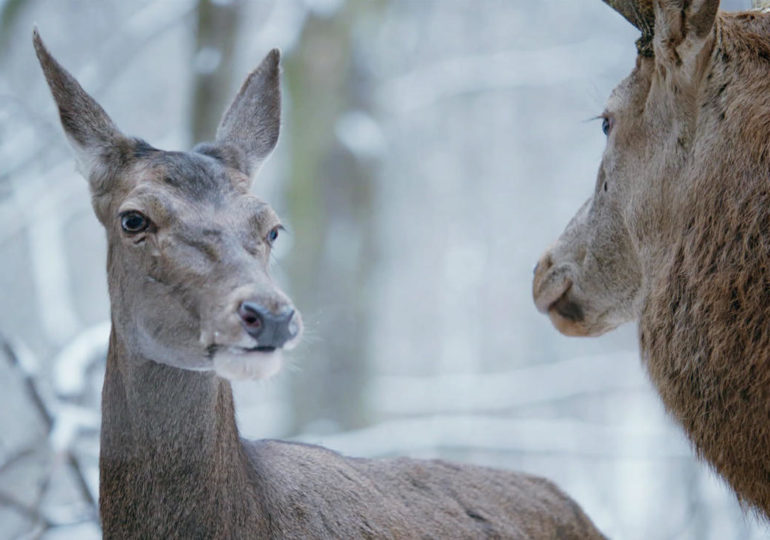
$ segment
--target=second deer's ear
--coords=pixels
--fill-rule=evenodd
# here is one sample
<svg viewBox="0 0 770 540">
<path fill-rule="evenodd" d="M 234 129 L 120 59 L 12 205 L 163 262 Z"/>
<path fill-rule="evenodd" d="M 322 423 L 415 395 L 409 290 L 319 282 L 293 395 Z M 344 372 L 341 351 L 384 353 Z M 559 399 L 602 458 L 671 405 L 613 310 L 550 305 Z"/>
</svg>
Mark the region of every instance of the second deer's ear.
<svg viewBox="0 0 770 540">
<path fill-rule="evenodd" d="M 274 149 L 278 139 L 280 128 L 281 100 L 279 74 L 280 52 L 274 48 L 247 78 L 222 119 L 216 133 L 216 145 L 235 147 L 245 162 L 238 164 L 243 173 L 251 177 L 255 175 L 262 163 Z"/>
<path fill-rule="evenodd" d="M 33 41 L 37 56 L 59 111 L 61 122 L 68 139 L 75 152 L 79 172 L 88 179 L 96 167 L 103 164 L 109 149 L 125 139 L 101 106 L 89 95 L 84 90 L 71 74 L 65 70 L 47 50 L 36 28 L 33 33 Z"/>
</svg>

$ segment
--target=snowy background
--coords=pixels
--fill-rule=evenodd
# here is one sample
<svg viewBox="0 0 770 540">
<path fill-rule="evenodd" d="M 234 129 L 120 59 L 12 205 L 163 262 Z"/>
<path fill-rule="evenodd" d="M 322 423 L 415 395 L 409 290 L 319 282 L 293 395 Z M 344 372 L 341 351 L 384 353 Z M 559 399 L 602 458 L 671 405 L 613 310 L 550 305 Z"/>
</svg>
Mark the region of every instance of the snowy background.
<svg viewBox="0 0 770 540">
<path fill-rule="evenodd" d="M 0 538 L 98 538 L 96 514 L 99 400 L 109 315 L 104 269 L 105 237 L 92 213 L 85 181 L 78 176 L 30 42 L 34 23 L 52 51 L 125 131 L 166 149 L 184 149 L 212 135 L 220 113 L 244 77 L 272 46 L 283 49 L 284 115 L 280 145 L 253 188 L 277 210 L 290 230 L 280 241 L 272 271 L 304 313 L 308 336 L 285 370 L 271 381 L 236 385 L 239 425 L 246 436 L 287 438 L 319 443 L 352 455 L 437 457 L 526 471 L 550 477 L 577 500 L 607 536 L 623 539 L 742 539 L 767 537 L 767 527 L 742 512 L 733 496 L 705 465 L 697 462 L 679 428 L 666 416 L 640 365 L 632 325 L 592 341 L 562 337 L 533 307 L 530 294 L 531 267 L 591 191 L 604 142 L 597 116 L 613 86 L 633 68 L 636 31 L 598 0 L 272 0 L 250 1 L 178 0 L 0 0 Z M 723 9 L 747 8 L 750 0 L 722 1 Z"/>
</svg>

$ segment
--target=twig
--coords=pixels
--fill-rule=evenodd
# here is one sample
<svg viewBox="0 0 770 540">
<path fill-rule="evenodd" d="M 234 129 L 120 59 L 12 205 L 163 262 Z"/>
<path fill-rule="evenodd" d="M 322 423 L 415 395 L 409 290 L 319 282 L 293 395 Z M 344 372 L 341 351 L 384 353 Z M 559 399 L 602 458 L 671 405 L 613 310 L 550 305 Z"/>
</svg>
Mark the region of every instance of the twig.
<svg viewBox="0 0 770 540">
<path fill-rule="evenodd" d="M 0 491 L 0 504 L 13 509 L 31 521 L 35 524 L 42 524 L 46 529 L 52 527 L 54 524 L 45 517 L 42 514 L 38 509 L 30 507 L 8 495 Z"/>
<path fill-rule="evenodd" d="M 34 377 L 22 367 L 18 356 L 13 347 L 5 337 L 0 334 L 0 346 L 5 353 L 11 365 L 21 372 L 24 380 L 24 386 L 34 406 L 44 421 L 46 426 L 47 432 L 51 431 L 54 421 L 54 417 L 46 405 L 41 393 L 38 388 Z M 72 470 L 75 476 L 75 480 L 83 498 L 91 507 L 95 509 L 97 503 L 90 490 L 80 463 L 70 451 L 66 451 L 66 461 Z"/>
<path fill-rule="evenodd" d="M 15 350 L 8 340 L 4 336 L 0 335 L 0 342 L 5 353 L 12 367 L 16 368 L 22 375 L 24 387 L 35 408 L 43 419 L 47 429 L 49 432 L 53 425 L 53 417 L 45 403 L 33 377 L 31 373 L 24 368 Z"/>
<path fill-rule="evenodd" d="M 17 463 L 19 461 L 34 453 L 36 449 L 34 446 L 30 446 L 19 451 L 13 454 L 0 465 L 0 474 L 1 474 Z"/>
</svg>

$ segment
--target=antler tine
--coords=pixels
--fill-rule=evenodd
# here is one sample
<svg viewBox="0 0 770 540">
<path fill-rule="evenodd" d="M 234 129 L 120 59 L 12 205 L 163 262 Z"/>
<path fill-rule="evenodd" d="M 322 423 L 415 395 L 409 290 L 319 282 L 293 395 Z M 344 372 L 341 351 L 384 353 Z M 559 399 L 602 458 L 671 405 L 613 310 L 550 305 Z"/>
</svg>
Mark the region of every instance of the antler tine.
<svg viewBox="0 0 770 540">
<path fill-rule="evenodd" d="M 654 9 L 652 0 L 602 0 L 608 5 L 623 16 L 627 20 L 642 32 L 641 38 L 636 42 L 638 53 L 644 56 L 653 56 L 653 48 L 652 43 L 654 32 Z"/>
</svg>

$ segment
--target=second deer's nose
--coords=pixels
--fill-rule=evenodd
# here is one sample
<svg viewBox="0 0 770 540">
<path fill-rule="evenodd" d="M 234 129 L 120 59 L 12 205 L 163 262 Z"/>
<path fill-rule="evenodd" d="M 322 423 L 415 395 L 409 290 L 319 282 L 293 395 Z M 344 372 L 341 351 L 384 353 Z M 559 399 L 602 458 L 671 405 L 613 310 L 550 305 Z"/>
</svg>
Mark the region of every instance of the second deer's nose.
<svg viewBox="0 0 770 540">
<path fill-rule="evenodd" d="M 258 348 L 268 350 L 282 347 L 286 342 L 295 337 L 297 332 L 296 325 L 291 324 L 294 316 L 294 310 L 289 307 L 285 308 L 277 314 L 255 302 L 245 301 L 238 307 L 238 312 L 244 327 L 248 334 L 257 340 Z"/>
</svg>

